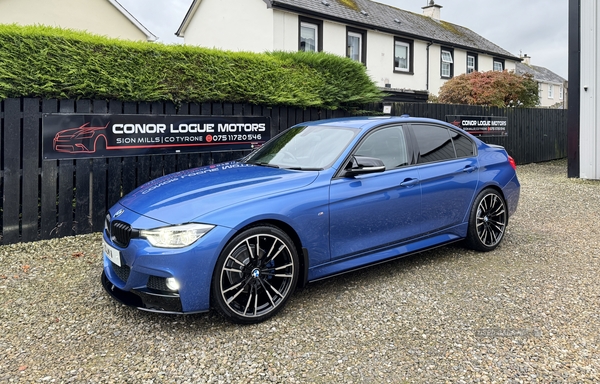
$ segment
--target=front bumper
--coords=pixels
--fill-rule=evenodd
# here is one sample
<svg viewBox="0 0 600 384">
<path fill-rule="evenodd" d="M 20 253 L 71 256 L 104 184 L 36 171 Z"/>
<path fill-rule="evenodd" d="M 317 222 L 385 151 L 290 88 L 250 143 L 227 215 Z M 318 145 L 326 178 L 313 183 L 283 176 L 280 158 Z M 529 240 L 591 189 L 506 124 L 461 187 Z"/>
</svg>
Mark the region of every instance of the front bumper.
<svg viewBox="0 0 600 384">
<path fill-rule="evenodd" d="M 138 308 L 138 309 L 153 312 L 157 312 L 173 314 L 183 314 L 180 295 L 176 293 L 164 293 L 154 292 L 148 289 L 133 289 L 130 291 L 121 290 L 109 281 L 103 270 L 101 277 L 101 282 L 106 292 L 116 300 L 126 305 Z"/>
<path fill-rule="evenodd" d="M 106 291 L 115 299 L 123 304 L 147 311 L 177 314 L 207 312 L 210 307 L 210 290 L 213 271 L 220 252 L 233 232 L 229 228 L 217 226 L 193 244 L 185 248 L 169 249 L 153 247 L 145 239 L 132 238 L 124 248 L 110 239 L 106 230 L 103 231 L 103 241 L 119 252 L 121 266 L 118 266 L 103 253 L 104 266 L 101 278 L 101 282 Z M 117 205 L 110 210 L 111 218 L 117 210 L 124 209 L 119 216 L 119 220 L 131 224 L 133 228 L 152 228 L 162 224 Z M 172 277 L 179 285 L 178 289 L 169 289 L 167 282 Z"/>
</svg>

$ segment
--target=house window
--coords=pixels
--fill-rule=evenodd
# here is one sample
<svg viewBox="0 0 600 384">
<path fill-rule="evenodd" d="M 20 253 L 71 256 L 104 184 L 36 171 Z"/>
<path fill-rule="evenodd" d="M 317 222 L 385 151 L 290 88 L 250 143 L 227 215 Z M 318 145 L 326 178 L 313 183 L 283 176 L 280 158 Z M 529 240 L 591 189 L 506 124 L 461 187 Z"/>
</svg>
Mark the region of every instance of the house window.
<svg viewBox="0 0 600 384">
<path fill-rule="evenodd" d="M 562 100 L 563 100 L 564 96 L 564 87 L 561 85 L 559 89 L 559 99 Z"/>
<path fill-rule="evenodd" d="M 413 54 L 413 41 L 395 38 L 394 43 L 394 71 L 397 72 L 408 73 L 412 74 L 413 72 L 412 58 Z"/>
<path fill-rule="evenodd" d="M 540 100 L 540 102 L 543 96 L 543 87 L 541 82 L 539 82 L 538 85 L 538 96 Z"/>
<path fill-rule="evenodd" d="M 366 31 L 347 28 L 347 57 L 355 61 L 358 61 L 366 65 Z"/>
<path fill-rule="evenodd" d="M 554 97 L 554 86 L 551 84 L 549 84 L 548 87 L 548 97 L 549 99 L 553 99 Z"/>
<path fill-rule="evenodd" d="M 469 53 L 467 55 L 467 69 L 466 73 L 468 74 L 477 71 L 477 55 Z"/>
<path fill-rule="evenodd" d="M 299 25 L 299 51 L 312 52 L 318 52 L 322 50 L 322 22 L 317 20 L 310 19 L 301 17 Z"/>
<path fill-rule="evenodd" d="M 493 59 L 493 71 L 503 71 L 504 69 L 504 60 L 498 59 Z"/>
<path fill-rule="evenodd" d="M 453 60 L 452 53 L 454 53 L 450 50 L 442 49 L 441 54 L 441 77 L 444 78 L 451 78 L 453 75 Z"/>
</svg>

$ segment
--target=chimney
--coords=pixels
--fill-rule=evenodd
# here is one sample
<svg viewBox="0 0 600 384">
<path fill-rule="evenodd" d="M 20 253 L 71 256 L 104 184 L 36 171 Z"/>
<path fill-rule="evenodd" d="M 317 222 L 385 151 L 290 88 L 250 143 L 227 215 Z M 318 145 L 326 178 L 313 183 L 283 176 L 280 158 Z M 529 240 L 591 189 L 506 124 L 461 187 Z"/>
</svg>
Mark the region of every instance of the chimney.
<svg viewBox="0 0 600 384">
<path fill-rule="evenodd" d="M 428 6 L 422 7 L 423 11 L 423 15 L 431 18 L 437 20 L 441 20 L 441 8 L 443 7 L 434 3 L 434 0 L 431 0 Z"/>
<path fill-rule="evenodd" d="M 526 54 L 525 54 L 521 56 L 521 58 L 523 61 L 523 63 L 530 66 L 531 65 L 530 62 L 531 57 Z"/>
</svg>

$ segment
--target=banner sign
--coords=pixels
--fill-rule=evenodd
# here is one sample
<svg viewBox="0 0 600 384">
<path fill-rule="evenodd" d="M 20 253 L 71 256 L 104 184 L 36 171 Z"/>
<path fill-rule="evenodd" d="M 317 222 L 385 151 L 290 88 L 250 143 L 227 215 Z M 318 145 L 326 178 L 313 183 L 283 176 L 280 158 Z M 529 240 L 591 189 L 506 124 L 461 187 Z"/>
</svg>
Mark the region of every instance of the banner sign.
<svg viewBox="0 0 600 384">
<path fill-rule="evenodd" d="M 446 115 L 446 121 L 466 131 L 475 136 L 484 136 L 488 137 L 495 136 L 499 136 L 504 137 L 508 135 L 507 128 L 507 117 L 491 116 L 472 116 Z"/>
<path fill-rule="evenodd" d="M 206 152 L 255 149 L 270 139 L 270 118 L 266 117 L 168 115 L 119 115 L 97 114 L 42 114 L 43 156 L 44 160 L 134 156 L 158 154 L 171 154 L 197 152 Z"/>
</svg>

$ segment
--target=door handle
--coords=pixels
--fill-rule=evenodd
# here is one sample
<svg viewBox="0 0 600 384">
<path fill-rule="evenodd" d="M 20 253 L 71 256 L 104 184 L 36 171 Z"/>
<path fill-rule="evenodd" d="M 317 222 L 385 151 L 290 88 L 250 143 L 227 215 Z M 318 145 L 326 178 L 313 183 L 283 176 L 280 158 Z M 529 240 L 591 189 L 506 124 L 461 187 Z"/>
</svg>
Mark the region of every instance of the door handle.
<svg viewBox="0 0 600 384">
<path fill-rule="evenodd" d="M 478 168 L 475 166 L 467 165 L 469 166 L 465 166 L 462 171 L 465 172 L 470 173 L 476 170 Z"/>
<path fill-rule="evenodd" d="M 419 183 L 419 179 L 413 178 L 406 178 L 402 183 L 401 181 L 400 186 L 405 187 L 411 187 Z"/>
</svg>

